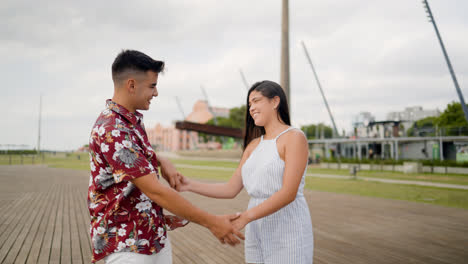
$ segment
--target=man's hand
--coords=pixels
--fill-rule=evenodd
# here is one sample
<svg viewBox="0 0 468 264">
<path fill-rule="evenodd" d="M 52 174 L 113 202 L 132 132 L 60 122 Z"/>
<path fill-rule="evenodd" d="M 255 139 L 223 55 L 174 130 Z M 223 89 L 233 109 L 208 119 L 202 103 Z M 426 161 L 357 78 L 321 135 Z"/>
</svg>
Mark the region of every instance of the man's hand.
<svg viewBox="0 0 468 264">
<path fill-rule="evenodd" d="M 172 188 L 176 189 L 180 182 L 179 178 L 180 180 L 181 175 L 170 161 L 162 157 L 157 158 L 159 159 L 161 170 L 162 177 L 169 183 Z"/>
<path fill-rule="evenodd" d="M 217 237 L 222 244 L 227 243 L 233 246 L 241 242 L 237 239 L 239 238 L 243 240 L 245 239 L 244 235 L 239 231 L 234 229 L 231 222 L 240 216 L 238 214 L 229 215 L 215 216 L 214 217 L 212 224 L 209 228 L 213 235 Z"/>
</svg>

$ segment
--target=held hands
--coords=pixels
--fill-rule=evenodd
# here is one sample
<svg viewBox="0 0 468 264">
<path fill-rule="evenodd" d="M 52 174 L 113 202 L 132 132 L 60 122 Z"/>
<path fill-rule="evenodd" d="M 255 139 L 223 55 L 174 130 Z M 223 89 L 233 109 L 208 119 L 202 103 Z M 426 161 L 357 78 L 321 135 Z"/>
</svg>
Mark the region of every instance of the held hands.
<svg viewBox="0 0 468 264">
<path fill-rule="evenodd" d="M 179 173 L 179 183 L 176 187 L 175 189 L 179 192 L 190 191 L 191 180 L 188 178 Z"/>
<path fill-rule="evenodd" d="M 176 189 L 179 184 L 180 186 L 180 178 L 183 177 L 170 162 L 165 162 L 163 167 L 162 165 L 161 168 L 161 174 L 164 179 L 169 183 L 172 188 Z"/>
<path fill-rule="evenodd" d="M 228 215 L 214 216 L 215 218 L 212 226 L 209 228 L 213 235 L 217 237 L 219 241 L 223 244 L 227 243 L 234 246 L 240 243 L 239 239 L 245 240 L 244 235 L 238 230 L 234 228 L 232 222 L 239 217 L 239 214 L 231 214 L 233 215 Z"/>
<path fill-rule="evenodd" d="M 164 179 L 169 183 L 170 187 L 180 192 L 187 191 L 189 190 L 189 186 L 190 180 L 177 171 L 175 167 L 172 163 L 165 159 L 161 158 L 161 174 Z"/>
<path fill-rule="evenodd" d="M 244 229 L 245 226 L 250 222 L 245 212 L 241 214 L 239 213 L 239 217 L 234 219 L 232 222 L 234 229 L 239 231 L 243 229 Z"/>
</svg>

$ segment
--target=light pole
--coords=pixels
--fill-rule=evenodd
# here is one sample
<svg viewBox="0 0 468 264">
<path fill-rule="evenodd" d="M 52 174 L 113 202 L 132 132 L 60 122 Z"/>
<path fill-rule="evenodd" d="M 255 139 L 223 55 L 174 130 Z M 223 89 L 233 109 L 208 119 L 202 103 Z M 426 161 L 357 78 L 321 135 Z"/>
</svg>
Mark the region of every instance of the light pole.
<svg viewBox="0 0 468 264">
<path fill-rule="evenodd" d="M 329 114 L 333 127 L 333 138 L 338 137 L 340 137 L 338 132 L 334 118 L 327 101 L 325 96 L 320 82 L 307 49 L 303 41 L 301 43 L 307 59 L 315 77 L 316 81 L 320 91 L 327 110 Z M 341 154 L 341 147 L 339 143 L 337 143 L 336 154 L 337 159 L 339 164 L 341 164 L 340 158 Z"/>
<path fill-rule="evenodd" d="M 39 107 L 38 127 L 38 134 L 37 149 L 37 153 L 40 154 L 41 148 L 40 150 L 41 133 L 41 125 L 42 107 L 42 94 L 40 94 Z"/>
<path fill-rule="evenodd" d="M 452 66 L 448 55 L 444 45 L 438 29 L 427 0 L 423 0 L 422 2 L 426 11 L 428 15 L 429 20 L 433 25 L 443 53 L 450 72 L 453 81 L 458 95 L 460 100 L 461 105 L 465 115 L 465 118 L 468 122 L 468 108 L 465 103 L 463 95 L 458 83 L 455 73 Z"/>
<path fill-rule="evenodd" d="M 282 0 L 282 20 L 281 55 L 281 65 L 280 84 L 285 92 L 290 110 L 291 108 L 290 87 L 290 78 L 289 55 L 289 0 Z"/>
<path fill-rule="evenodd" d="M 339 137 L 339 135 L 334 118 L 327 101 L 325 96 L 320 82 L 317 74 L 314 67 L 310 57 L 307 49 L 303 41 L 301 43 L 303 47 L 304 53 L 305 51 L 306 58 L 310 65 L 314 75 L 316 81 L 320 91 L 327 110 L 333 126 L 333 131 L 334 137 Z"/>
<path fill-rule="evenodd" d="M 247 90 L 247 92 L 250 88 L 250 87 L 242 70 L 243 69 L 239 69 L 242 81 L 243 81 L 243 83 L 245 86 Z"/>
</svg>

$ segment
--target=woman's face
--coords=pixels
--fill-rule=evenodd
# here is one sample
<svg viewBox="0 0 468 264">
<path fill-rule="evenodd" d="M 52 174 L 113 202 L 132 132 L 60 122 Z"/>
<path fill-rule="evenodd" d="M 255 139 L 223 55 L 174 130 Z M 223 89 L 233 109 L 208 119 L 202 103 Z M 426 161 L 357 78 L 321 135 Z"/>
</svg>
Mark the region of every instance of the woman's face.
<svg viewBox="0 0 468 264">
<path fill-rule="evenodd" d="M 262 93 L 255 90 L 250 93 L 249 98 L 249 112 L 254 121 L 256 126 L 263 126 L 267 123 L 273 118 L 277 116 L 277 109 L 279 102 L 279 96 L 272 99 L 266 97 L 261 94 Z"/>
</svg>

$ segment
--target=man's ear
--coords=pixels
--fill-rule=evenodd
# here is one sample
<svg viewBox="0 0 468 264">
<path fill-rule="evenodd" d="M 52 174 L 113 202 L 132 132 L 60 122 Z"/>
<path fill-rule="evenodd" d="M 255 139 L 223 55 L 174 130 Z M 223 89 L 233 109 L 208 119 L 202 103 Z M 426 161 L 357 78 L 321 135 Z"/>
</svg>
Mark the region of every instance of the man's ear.
<svg viewBox="0 0 468 264">
<path fill-rule="evenodd" d="M 126 87 L 125 87 L 127 91 L 131 94 L 134 94 L 135 92 L 135 79 L 127 79 L 126 82 Z"/>
</svg>

